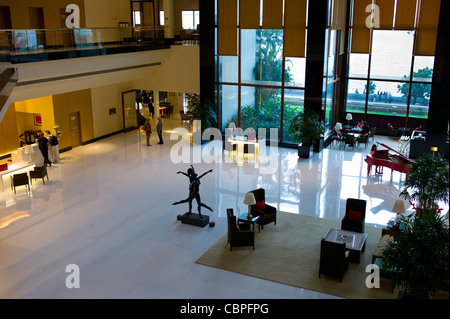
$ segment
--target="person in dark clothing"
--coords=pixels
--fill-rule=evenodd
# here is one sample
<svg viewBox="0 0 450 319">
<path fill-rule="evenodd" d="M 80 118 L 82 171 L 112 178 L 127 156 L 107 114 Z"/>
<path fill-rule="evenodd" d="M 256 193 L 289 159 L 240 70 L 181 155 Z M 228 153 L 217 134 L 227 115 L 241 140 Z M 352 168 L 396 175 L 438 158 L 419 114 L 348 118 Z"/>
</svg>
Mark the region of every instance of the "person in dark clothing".
<svg viewBox="0 0 450 319">
<path fill-rule="evenodd" d="M 48 156 L 49 144 L 49 142 L 47 138 L 45 138 L 44 133 L 41 131 L 38 132 L 39 135 L 38 144 L 42 154 L 44 158 L 44 163 L 49 165 L 50 167 L 51 165 L 51 163 Z"/>
<path fill-rule="evenodd" d="M 159 140 L 158 144 L 163 144 L 162 131 L 162 121 L 160 115 L 158 118 L 158 122 L 156 126 L 157 133 L 159 138 Z"/>
<path fill-rule="evenodd" d="M 25 140 L 25 136 L 23 133 L 19 135 L 20 141 L 19 140 L 20 146 L 21 147 L 23 147 L 27 145 Z"/>
</svg>

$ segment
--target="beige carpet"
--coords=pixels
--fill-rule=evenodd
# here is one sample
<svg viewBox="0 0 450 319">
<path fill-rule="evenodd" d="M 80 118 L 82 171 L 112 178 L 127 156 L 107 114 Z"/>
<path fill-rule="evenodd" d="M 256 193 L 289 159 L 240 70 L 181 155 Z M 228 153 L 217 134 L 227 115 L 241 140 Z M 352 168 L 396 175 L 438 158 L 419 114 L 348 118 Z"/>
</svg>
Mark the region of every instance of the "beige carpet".
<svg viewBox="0 0 450 319">
<path fill-rule="evenodd" d="M 255 239 L 255 251 L 250 247 L 235 247 L 231 253 L 230 248 L 227 244 L 227 233 L 222 237 L 199 258 L 196 263 L 281 283 L 345 298 L 360 299 L 386 299 L 397 298 L 397 291 L 392 292 L 387 281 L 381 277 L 381 288 L 368 289 L 365 283 L 368 275 L 365 271 L 366 266 L 371 263 L 371 258 L 381 236 L 381 229 L 367 226 L 365 231 L 368 235 L 365 252 L 361 255 L 361 264 L 350 263 L 348 271 L 340 282 L 335 278 L 322 275 L 320 279 L 318 275 L 319 269 L 320 241 L 330 227 L 340 228 L 340 222 L 282 212 L 278 212 L 277 219 L 277 225 L 267 224 L 259 234 L 256 226 Z"/>
</svg>

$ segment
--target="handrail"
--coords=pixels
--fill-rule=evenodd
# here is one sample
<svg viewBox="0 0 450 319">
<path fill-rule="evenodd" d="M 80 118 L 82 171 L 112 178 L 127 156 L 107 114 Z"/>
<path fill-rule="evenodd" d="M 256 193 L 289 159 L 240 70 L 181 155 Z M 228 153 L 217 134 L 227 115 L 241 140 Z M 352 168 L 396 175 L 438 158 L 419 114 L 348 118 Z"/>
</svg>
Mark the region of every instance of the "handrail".
<svg viewBox="0 0 450 319">
<path fill-rule="evenodd" d="M 10 54 L 37 53 L 45 49 L 52 49 L 69 48 L 77 50 L 93 46 L 101 46 L 109 44 L 133 44 L 150 43 L 164 40 L 164 34 L 165 26 L 143 26 L 129 27 L 120 26 L 116 27 L 107 27 L 77 28 L 71 29 L 67 28 L 47 29 L 0 29 L 0 46 L 5 50 L 9 50 Z"/>
</svg>

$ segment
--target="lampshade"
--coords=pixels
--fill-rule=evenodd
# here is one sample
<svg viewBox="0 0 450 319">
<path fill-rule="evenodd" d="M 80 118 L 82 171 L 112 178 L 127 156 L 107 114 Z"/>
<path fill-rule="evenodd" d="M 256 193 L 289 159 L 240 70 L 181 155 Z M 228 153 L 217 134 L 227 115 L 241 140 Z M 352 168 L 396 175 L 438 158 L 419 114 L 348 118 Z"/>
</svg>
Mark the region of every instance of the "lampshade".
<svg viewBox="0 0 450 319">
<path fill-rule="evenodd" d="M 432 152 L 434 152 L 438 151 L 438 147 L 436 146 L 432 146 L 431 149 Z"/>
<path fill-rule="evenodd" d="M 337 122 L 335 126 L 335 130 L 337 131 L 342 130 L 343 127 L 342 124 L 343 123 Z"/>
<path fill-rule="evenodd" d="M 352 114 L 350 113 L 348 113 L 346 117 L 347 120 L 352 120 Z"/>
<path fill-rule="evenodd" d="M 235 129 L 236 127 L 235 123 L 234 122 L 230 122 L 228 126 L 229 129 Z"/>
<path fill-rule="evenodd" d="M 394 212 L 398 214 L 402 214 L 405 213 L 406 209 L 405 208 L 404 201 L 402 200 L 396 200 L 396 201 L 392 210 Z"/>
<path fill-rule="evenodd" d="M 248 192 L 245 196 L 243 203 L 250 206 L 256 204 L 256 201 L 253 193 L 252 192 Z"/>
</svg>

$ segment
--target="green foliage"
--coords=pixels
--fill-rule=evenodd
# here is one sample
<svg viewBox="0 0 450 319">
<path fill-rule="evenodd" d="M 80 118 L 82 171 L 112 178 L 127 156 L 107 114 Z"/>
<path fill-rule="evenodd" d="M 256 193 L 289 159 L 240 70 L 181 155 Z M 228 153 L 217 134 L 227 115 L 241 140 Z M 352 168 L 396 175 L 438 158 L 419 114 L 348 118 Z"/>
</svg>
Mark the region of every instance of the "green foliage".
<svg viewBox="0 0 450 319">
<path fill-rule="evenodd" d="M 266 128 L 266 138 L 269 138 L 270 128 L 280 128 L 281 118 L 281 99 L 275 95 L 271 95 L 261 101 L 261 107 L 248 105 L 241 107 L 241 118 L 240 127 L 244 130 L 248 128 L 254 128 L 257 132 L 259 128 Z M 297 112 L 297 107 L 285 103 L 284 108 L 284 112 L 283 123 L 289 123 Z M 287 139 L 287 130 L 284 125 L 284 135 Z M 237 123 L 237 118 L 234 118 L 233 121 Z"/>
<path fill-rule="evenodd" d="M 400 223 L 404 223 L 406 227 L 397 231 L 395 235 L 395 239 L 389 243 L 383 251 L 382 256 L 382 269 L 393 287 L 397 286 L 406 293 L 408 297 L 415 298 L 426 299 L 433 298 L 439 289 L 448 289 L 449 285 L 449 274 L 448 270 L 449 260 L 449 229 L 443 217 L 433 213 L 423 215 L 419 218 L 401 216 Z"/>
<path fill-rule="evenodd" d="M 400 194 L 400 196 L 406 199 L 410 196 L 413 201 L 419 201 L 429 208 L 436 207 L 438 202 L 441 201 L 448 204 L 449 196 L 449 165 L 448 161 L 440 156 L 435 157 L 427 153 L 423 153 L 418 156 L 413 164 L 404 184 L 404 188 Z M 410 190 L 412 193 L 408 194 Z"/>
<path fill-rule="evenodd" d="M 376 84 L 372 81 L 369 81 L 369 90 L 367 90 L 367 84 L 365 86 L 366 91 L 368 91 L 369 94 L 373 94 L 374 93 L 376 88 Z"/>
<path fill-rule="evenodd" d="M 193 95 L 189 97 L 188 104 L 188 109 L 187 114 L 192 116 L 193 120 L 201 120 L 201 130 L 202 132 L 208 128 L 217 126 L 217 117 L 215 111 L 215 104 L 209 101 L 205 101 L 205 103 L 201 103 L 198 95 Z M 190 122 L 190 127 L 192 124 Z"/>
<path fill-rule="evenodd" d="M 265 81 L 272 81 L 281 82 L 283 69 L 282 64 L 283 34 L 283 30 L 273 29 L 263 29 L 257 31 L 257 40 L 260 44 L 259 51 L 256 52 L 257 57 L 255 67 L 254 66 L 255 79 Z M 284 73 L 285 78 L 285 82 L 289 82 L 293 79 L 288 65 Z"/>
<path fill-rule="evenodd" d="M 427 84 L 419 83 L 414 83 L 411 88 L 411 92 L 412 104 L 416 104 L 416 99 L 421 99 L 424 101 L 430 97 L 431 85 Z M 416 72 L 413 72 L 413 78 L 432 78 L 433 69 L 428 68 L 430 67 L 424 67 L 426 68 L 420 69 Z M 402 94 L 402 97 L 407 97 L 409 93 L 409 83 L 405 83 L 397 85 L 398 92 Z M 409 76 L 404 75 L 404 80 L 409 80 Z"/>
<path fill-rule="evenodd" d="M 324 131 L 324 125 L 320 120 L 319 115 L 315 112 L 308 109 L 304 109 L 304 111 L 296 114 L 290 123 L 288 130 L 291 137 L 294 142 L 302 142 L 303 146 L 308 146 L 319 140 L 321 135 Z"/>
</svg>

